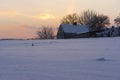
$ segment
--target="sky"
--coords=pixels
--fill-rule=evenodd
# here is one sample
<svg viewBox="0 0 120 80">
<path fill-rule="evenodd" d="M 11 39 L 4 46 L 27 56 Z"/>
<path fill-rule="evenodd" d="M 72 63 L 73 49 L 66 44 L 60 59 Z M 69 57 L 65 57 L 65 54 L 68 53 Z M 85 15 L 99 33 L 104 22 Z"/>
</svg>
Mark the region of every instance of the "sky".
<svg viewBox="0 0 120 80">
<path fill-rule="evenodd" d="M 39 27 L 44 26 L 50 26 L 57 27 L 60 25 L 60 21 L 62 18 L 64 16 L 71 13 L 80 13 L 84 11 L 90 9 L 88 10 L 93 10 L 98 12 L 109 16 L 111 20 L 111 22 L 118 16 L 120 12 L 120 8 L 119 6 L 120 0 L 0 0 L 0 39 L 3 38 L 31 38 L 36 37 L 36 31 L 37 31 Z"/>
</svg>

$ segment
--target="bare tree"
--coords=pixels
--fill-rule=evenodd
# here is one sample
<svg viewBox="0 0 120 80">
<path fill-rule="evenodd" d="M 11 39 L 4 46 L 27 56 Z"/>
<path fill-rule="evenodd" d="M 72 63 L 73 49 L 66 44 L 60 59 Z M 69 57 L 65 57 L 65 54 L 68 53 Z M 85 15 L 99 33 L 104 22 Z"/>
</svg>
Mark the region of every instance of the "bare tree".
<svg viewBox="0 0 120 80">
<path fill-rule="evenodd" d="M 90 30 L 92 31 L 97 30 L 99 30 L 103 28 L 107 25 L 109 25 L 109 17 L 105 15 L 101 14 L 98 14 L 96 11 L 88 10 L 83 12 L 79 15 L 76 13 L 70 14 L 64 17 L 63 18 L 61 21 L 61 23 L 70 24 L 74 24 L 76 22 L 83 25 L 88 25 Z"/>
<path fill-rule="evenodd" d="M 81 25 L 82 24 L 90 26 L 90 30 L 98 30 L 103 28 L 104 27 L 106 26 L 104 25 L 109 23 L 109 17 L 105 15 L 101 14 L 99 14 L 95 11 L 92 11 L 88 10 L 86 11 L 85 11 L 79 16 L 78 21 Z"/>
<path fill-rule="evenodd" d="M 120 26 L 120 13 L 119 16 L 116 17 L 116 19 L 114 19 L 116 25 L 119 26 Z"/>
<path fill-rule="evenodd" d="M 54 29 L 51 27 L 46 26 L 42 26 L 42 28 L 41 26 L 37 32 L 38 38 L 41 39 L 54 39 Z"/>
<path fill-rule="evenodd" d="M 95 16 L 91 22 L 90 27 L 91 30 L 99 30 L 104 28 L 104 26 L 105 28 L 108 23 L 109 25 L 109 20 L 108 16 L 102 15 L 99 15 Z"/>
<path fill-rule="evenodd" d="M 63 19 L 61 21 L 62 24 L 72 24 L 77 21 L 78 15 L 75 13 L 71 14 L 66 15 L 68 16 L 63 17 Z"/>
<path fill-rule="evenodd" d="M 78 19 L 78 22 L 85 25 L 91 25 L 92 20 L 93 22 L 94 17 L 98 16 L 97 15 L 97 13 L 93 11 L 88 10 L 86 11 L 85 11 L 81 14 L 80 15 Z"/>
</svg>

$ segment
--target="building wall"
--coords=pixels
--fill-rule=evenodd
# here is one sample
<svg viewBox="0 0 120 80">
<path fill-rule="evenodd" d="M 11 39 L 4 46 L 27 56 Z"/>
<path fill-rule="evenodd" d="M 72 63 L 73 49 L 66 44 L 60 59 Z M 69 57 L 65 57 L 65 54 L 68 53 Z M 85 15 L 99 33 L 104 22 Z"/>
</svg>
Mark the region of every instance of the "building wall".
<svg viewBox="0 0 120 80">
<path fill-rule="evenodd" d="M 57 39 L 64 39 L 64 32 L 61 26 L 60 26 L 57 33 Z"/>
<path fill-rule="evenodd" d="M 69 39 L 74 37 L 72 36 L 76 34 L 71 33 L 64 33 L 64 39 Z"/>
<path fill-rule="evenodd" d="M 90 34 L 92 33 L 87 32 L 89 33 L 78 34 L 68 33 L 64 33 L 64 38 L 61 39 L 65 39 L 78 38 L 87 38 L 92 37 L 94 36 Z"/>
<path fill-rule="evenodd" d="M 84 33 L 82 34 L 77 34 L 72 37 L 74 38 L 89 38 L 90 37 L 90 33 Z"/>
</svg>

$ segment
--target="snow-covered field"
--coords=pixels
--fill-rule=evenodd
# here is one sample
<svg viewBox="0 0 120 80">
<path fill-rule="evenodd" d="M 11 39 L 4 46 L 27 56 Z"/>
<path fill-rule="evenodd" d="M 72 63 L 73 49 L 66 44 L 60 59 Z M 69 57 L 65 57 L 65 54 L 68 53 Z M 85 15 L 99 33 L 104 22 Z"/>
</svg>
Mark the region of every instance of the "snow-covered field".
<svg viewBox="0 0 120 80">
<path fill-rule="evenodd" d="M 30 41 L 24 40 L 18 40 L 4 41 L 0 40 L 0 80 L 120 80 L 120 38 L 118 37 L 116 38 L 98 38 L 84 39 L 80 39 L 60 40 L 28 40 Z M 32 43 L 34 43 L 34 46 L 32 46 Z"/>
</svg>

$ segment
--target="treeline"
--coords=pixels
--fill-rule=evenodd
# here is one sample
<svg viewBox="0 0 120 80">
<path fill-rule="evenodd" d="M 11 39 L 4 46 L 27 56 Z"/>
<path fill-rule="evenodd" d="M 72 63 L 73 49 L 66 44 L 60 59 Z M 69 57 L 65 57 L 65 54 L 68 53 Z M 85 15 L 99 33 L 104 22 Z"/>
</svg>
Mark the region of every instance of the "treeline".
<svg viewBox="0 0 120 80">
<path fill-rule="evenodd" d="M 76 13 L 70 14 L 64 17 L 63 18 L 61 22 L 63 24 L 74 24 L 75 23 L 83 25 L 88 25 L 90 30 L 92 31 L 101 29 L 105 27 L 105 26 L 110 24 L 110 21 L 108 16 L 103 14 L 100 14 L 95 11 L 92 11 L 88 10 L 81 13 L 82 14 L 78 14 Z"/>
<path fill-rule="evenodd" d="M 105 37 L 105 35 L 107 35 L 106 37 L 109 36 L 107 37 L 112 37 L 112 36 L 114 33 L 114 31 L 116 31 L 116 29 L 117 29 L 117 32 L 115 32 L 116 33 L 120 33 L 119 30 L 119 29 L 120 28 L 116 28 L 114 27 L 115 30 L 113 30 L 113 27 L 111 28 L 107 28 L 110 27 L 110 20 L 109 16 L 102 14 L 92 10 L 88 10 L 86 11 L 85 11 L 80 14 L 76 13 L 70 14 L 67 15 L 62 18 L 60 24 L 73 24 L 77 23 L 75 24 L 85 25 L 89 26 L 90 31 L 101 30 L 103 30 L 103 32 L 99 33 L 98 34 L 99 37 Z M 55 31 L 56 29 L 52 27 L 46 26 L 42 26 L 42 28 L 41 26 L 37 32 L 37 37 L 38 35 L 37 39 L 52 39 L 56 38 L 56 34 Z M 118 27 L 120 26 L 120 15 L 119 15 L 114 19 L 116 27 Z M 117 35 L 118 37 L 118 34 Z"/>
</svg>

